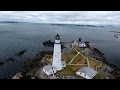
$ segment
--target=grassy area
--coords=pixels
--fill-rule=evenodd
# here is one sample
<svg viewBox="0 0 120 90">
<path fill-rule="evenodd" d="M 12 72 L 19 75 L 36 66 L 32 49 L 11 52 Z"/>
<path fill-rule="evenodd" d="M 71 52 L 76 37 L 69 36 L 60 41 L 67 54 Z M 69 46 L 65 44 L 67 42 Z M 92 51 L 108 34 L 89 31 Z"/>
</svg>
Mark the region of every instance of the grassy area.
<svg viewBox="0 0 120 90">
<path fill-rule="evenodd" d="M 97 73 L 97 75 L 92 79 L 105 79 L 105 76 L 103 74 L 99 73 Z"/>
<path fill-rule="evenodd" d="M 53 56 L 51 55 L 47 55 L 48 60 L 49 59 L 53 58 Z"/>
<path fill-rule="evenodd" d="M 77 54 L 71 53 L 63 53 L 62 56 L 62 60 L 65 60 L 67 64 L 68 63 L 72 60 L 71 59 Z"/>
<path fill-rule="evenodd" d="M 90 59 L 91 60 L 101 62 L 92 57 L 88 56 L 87 55 L 88 59 Z"/>
<path fill-rule="evenodd" d="M 46 58 L 48 59 L 52 59 L 54 57 L 51 55 L 47 55 Z"/>
<path fill-rule="evenodd" d="M 101 65 L 101 63 L 90 60 L 89 59 L 90 66 L 94 69 L 96 70 L 97 67 Z"/>
<path fill-rule="evenodd" d="M 63 53 L 62 55 L 62 59 L 66 61 L 66 63 L 69 63 L 72 59 L 73 57 L 77 55 L 77 53 L 73 48 L 72 51 L 69 53 Z M 79 55 L 75 58 L 74 63 L 75 64 L 79 64 L 77 63 L 81 64 L 84 64 L 85 63 L 84 59 L 85 60 L 81 55 Z"/>
<path fill-rule="evenodd" d="M 73 48 L 72 51 L 69 53 L 76 55 L 77 54 L 77 50 L 76 52 Z"/>
<path fill-rule="evenodd" d="M 53 56 L 51 55 L 46 55 L 44 59 L 47 61 L 52 62 Z"/>
<path fill-rule="evenodd" d="M 65 77 L 68 76 L 72 76 L 77 78 L 78 79 L 83 79 L 83 78 L 77 75 L 76 76 L 76 71 L 83 67 L 84 66 L 70 66 L 70 65 L 66 67 L 62 70 L 56 73 L 59 74 L 60 74 Z"/>
<path fill-rule="evenodd" d="M 84 56 L 78 55 L 71 64 L 87 64 L 87 62 L 86 58 L 82 57 Z"/>
<path fill-rule="evenodd" d="M 76 75 L 76 71 L 77 71 L 84 66 L 77 65 L 73 66 L 74 65 L 70 66 L 72 65 L 67 65 L 64 69 L 56 73 L 59 74 L 60 74 L 65 77 L 68 76 L 72 76 L 77 78 L 78 79 L 84 79 L 80 76 Z M 69 63 L 73 57 L 77 55 L 77 53 L 74 49 L 69 53 L 62 53 L 62 59 L 66 61 L 66 63 Z M 80 55 L 79 55 L 75 58 L 74 63 L 75 64 L 85 64 L 86 62 L 86 60 L 84 59 L 85 58 Z M 73 63 L 72 62 L 72 64 L 73 64 Z"/>
<path fill-rule="evenodd" d="M 80 53 L 84 56 L 86 56 L 84 52 L 82 52 Z"/>
<path fill-rule="evenodd" d="M 101 65 L 101 62 L 94 59 L 95 58 L 89 57 L 88 57 L 90 64 L 91 67 L 95 69 L 97 69 L 95 68 Z"/>
<path fill-rule="evenodd" d="M 78 47 L 74 47 L 76 50 L 80 52 L 81 51 L 85 49 Z"/>
<path fill-rule="evenodd" d="M 85 66 L 79 65 L 67 65 L 64 69 L 56 73 L 59 74 L 60 74 L 65 77 L 68 76 L 72 76 L 77 78 L 78 79 L 84 79 L 80 76 L 76 75 L 76 71 L 77 71 L 81 68 Z M 73 48 L 72 51 L 69 53 L 62 53 L 62 60 L 65 60 L 67 64 L 71 61 L 74 56 L 78 54 L 77 53 Z M 73 61 L 71 64 L 87 64 L 87 62 L 86 58 L 85 59 L 82 55 L 78 55 Z M 97 61 L 93 58 L 88 56 L 85 56 L 88 57 L 89 61 L 91 67 L 96 70 L 97 67 L 101 65 L 101 62 Z M 103 79 L 104 77 L 105 76 L 99 73 L 92 79 Z M 83 49 L 75 47 L 78 51 L 82 51 Z M 85 54 L 83 53 L 82 53 L 83 55 Z"/>
</svg>

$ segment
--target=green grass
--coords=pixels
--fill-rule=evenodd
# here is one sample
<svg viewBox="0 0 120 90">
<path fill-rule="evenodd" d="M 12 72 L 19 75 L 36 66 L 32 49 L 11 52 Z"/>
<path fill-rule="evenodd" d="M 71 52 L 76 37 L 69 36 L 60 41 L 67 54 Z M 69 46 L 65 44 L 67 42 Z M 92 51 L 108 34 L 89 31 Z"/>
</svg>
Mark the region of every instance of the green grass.
<svg viewBox="0 0 120 90">
<path fill-rule="evenodd" d="M 80 69 L 82 67 L 80 66 L 68 66 L 66 67 L 62 70 L 58 72 L 57 73 L 57 74 L 61 74 L 61 75 L 66 77 L 67 76 L 72 76 L 77 78 L 78 79 L 84 79 L 80 76 L 76 75 L 76 71 Z"/>
<path fill-rule="evenodd" d="M 71 54 L 63 54 L 63 60 L 67 61 L 65 62 L 68 63 L 72 60 L 71 59 L 76 55 Z"/>
<path fill-rule="evenodd" d="M 78 52 L 85 50 L 82 48 L 78 47 L 73 47 L 78 51 L 80 51 Z"/>
<path fill-rule="evenodd" d="M 73 49 L 72 48 L 71 54 L 72 54 L 76 55 L 77 53 L 77 51 L 76 51 Z"/>
<path fill-rule="evenodd" d="M 66 61 L 66 63 L 69 63 L 76 54 L 77 56 L 77 52 L 74 50 L 73 50 L 69 53 L 63 53 L 62 55 L 62 59 Z"/>
<path fill-rule="evenodd" d="M 56 73 L 59 74 L 60 74 L 65 77 L 68 76 L 72 76 L 77 78 L 78 79 L 84 79 L 80 76 L 76 75 L 76 71 L 77 71 L 81 68 L 85 66 L 78 66 L 80 65 L 72 66 L 74 65 L 71 66 L 67 65 L 64 69 Z M 65 62 L 68 63 L 69 63 L 72 58 L 76 55 L 77 55 L 77 53 L 73 48 L 72 51 L 69 53 L 63 53 L 62 56 L 63 60 L 67 61 Z M 78 55 L 73 62 L 74 63 L 79 64 L 77 63 L 82 64 L 83 64 L 87 63 L 84 57 L 80 55 Z M 89 58 L 91 66 L 92 67 L 95 69 L 97 69 L 95 68 L 101 64 L 100 62 L 96 62 L 95 59 L 88 56 L 87 57 Z M 103 75 L 99 73 L 92 79 L 104 79 L 105 78 L 104 75 Z M 84 55 L 85 55 L 83 52 L 81 53 Z"/>
<path fill-rule="evenodd" d="M 52 55 L 47 55 L 47 58 L 51 59 L 52 57 Z"/>
<path fill-rule="evenodd" d="M 103 74 L 99 73 L 97 73 L 97 75 L 92 79 L 105 79 L 105 76 Z"/>
<path fill-rule="evenodd" d="M 79 55 L 73 60 L 72 64 L 83 64 L 87 63 L 86 57 L 85 59 L 83 56 Z"/>
<path fill-rule="evenodd" d="M 51 54 L 51 56 L 49 55 L 48 57 L 47 55 L 45 59 L 50 60 L 53 58 Z"/>
</svg>

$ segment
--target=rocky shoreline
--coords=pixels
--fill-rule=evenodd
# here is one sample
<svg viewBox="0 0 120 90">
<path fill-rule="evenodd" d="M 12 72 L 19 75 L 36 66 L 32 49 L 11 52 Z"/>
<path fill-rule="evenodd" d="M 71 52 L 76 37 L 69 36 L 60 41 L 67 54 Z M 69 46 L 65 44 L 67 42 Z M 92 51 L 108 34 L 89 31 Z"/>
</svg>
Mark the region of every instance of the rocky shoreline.
<svg viewBox="0 0 120 90">
<path fill-rule="evenodd" d="M 93 52 L 94 52 L 98 55 L 95 55 L 94 56 L 94 57 L 92 56 L 94 58 L 95 58 L 97 59 L 96 60 L 101 61 L 102 61 L 103 65 L 104 63 L 103 68 L 102 66 L 99 70 L 101 69 L 102 73 L 107 77 L 105 78 L 112 79 L 120 79 L 120 67 L 119 67 L 116 65 L 109 63 L 104 56 L 105 55 L 96 48 L 93 48 Z M 98 58 L 96 58 L 95 56 L 98 56 L 96 57 Z M 102 71 L 102 69 L 103 69 L 103 70 Z"/>
<path fill-rule="evenodd" d="M 1 61 L 0 60 L 0 65 L 3 65 L 5 63 Z"/>
<path fill-rule="evenodd" d="M 42 61 L 43 57 L 45 57 L 45 55 L 52 55 L 53 52 L 52 51 L 42 51 L 42 52 L 40 52 L 40 53 L 36 54 L 36 57 L 34 59 L 31 59 L 25 62 L 24 61 L 23 68 L 25 69 L 22 72 L 18 72 L 15 76 L 18 75 L 17 79 L 19 77 L 19 79 L 32 79 L 34 77 L 35 79 L 38 79 L 38 77 L 35 76 L 35 74 L 37 71 L 38 70 L 43 67 L 44 65 L 47 65 L 49 63 Z M 17 74 L 20 74 L 20 75 Z M 19 76 L 20 76 L 20 77 Z M 40 79 L 40 78 L 39 79 Z"/>
<path fill-rule="evenodd" d="M 45 46 L 54 47 L 54 42 L 50 41 L 52 40 L 46 40 L 48 41 L 44 41 L 43 44 Z M 61 42 L 61 49 L 64 49 L 65 48 L 63 44 L 63 42 Z"/>
</svg>

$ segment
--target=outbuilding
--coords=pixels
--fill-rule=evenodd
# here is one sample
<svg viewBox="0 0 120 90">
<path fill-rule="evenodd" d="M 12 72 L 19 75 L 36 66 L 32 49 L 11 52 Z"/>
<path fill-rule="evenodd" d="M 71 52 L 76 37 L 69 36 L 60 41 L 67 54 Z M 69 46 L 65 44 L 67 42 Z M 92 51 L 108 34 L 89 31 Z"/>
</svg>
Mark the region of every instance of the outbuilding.
<svg viewBox="0 0 120 90">
<path fill-rule="evenodd" d="M 86 47 L 86 44 L 83 42 L 79 44 L 79 47 L 84 48 Z"/>
<path fill-rule="evenodd" d="M 97 73 L 93 68 L 87 67 L 83 67 L 83 68 L 77 71 L 76 74 L 84 78 L 88 79 L 92 79 Z"/>
<path fill-rule="evenodd" d="M 56 68 L 55 68 L 51 65 L 47 65 L 43 67 L 43 71 L 48 75 L 50 75 L 57 72 Z"/>
</svg>

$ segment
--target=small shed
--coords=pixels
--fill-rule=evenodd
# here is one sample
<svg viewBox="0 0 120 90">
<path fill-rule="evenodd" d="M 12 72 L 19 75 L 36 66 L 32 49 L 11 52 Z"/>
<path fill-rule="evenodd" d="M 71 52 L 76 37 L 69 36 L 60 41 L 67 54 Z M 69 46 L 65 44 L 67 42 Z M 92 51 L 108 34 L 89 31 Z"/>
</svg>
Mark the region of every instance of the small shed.
<svg viewBox="0 0 120 90">
<path fill-rule="evenodd" d="M 43 67 L 43 71 L 48 75 L 50 75 L 57 72 L 57 69 L 55 68 L 51 65 L 47 65 Z"/>
<path fill-rule="evenodd" d="M 84 48 L 86 47 L 86 44 L 83 42 L 79 44 L 79 47 Z"/>
<path fill-rule="evenodd" d="M 87 67 L 83 67 L 83 68 L 77 71 L 76 74 L 83 77 L 84 78 L 88 79 L 92 79 L 97 73 L 93 68 Z"/>
</svg>

